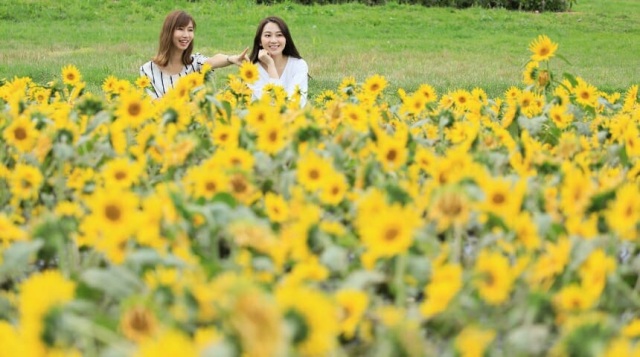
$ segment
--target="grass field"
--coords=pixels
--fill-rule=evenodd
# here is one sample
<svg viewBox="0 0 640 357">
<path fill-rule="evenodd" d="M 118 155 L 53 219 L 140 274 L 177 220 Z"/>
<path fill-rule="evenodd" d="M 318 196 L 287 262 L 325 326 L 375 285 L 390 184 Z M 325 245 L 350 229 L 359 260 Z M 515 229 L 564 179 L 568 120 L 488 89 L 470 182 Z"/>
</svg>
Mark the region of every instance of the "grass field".
<svg viewBox="0 0 640 357">
<path fill-rule="evenodd" d="M 262 17 L 273 14 L 281 16 L 288 22 L 299 50 L 310 66 L 310 96 L 326 89 L 335 89 L 345 76 L 354 76 L 358 81 L 374 74 L 382 74 L 389 82 L 391 92 L 400 87 L 411 90 L 423 83 L 431 84 L 440 92 L 451 89 L 481 87 L 491 96 L 501 95 L 508 87 L 521 82 L 521 71 L 529 56 L 527 45 L 540 34 L 546 34 L 560 45 L 559 52 L 570 62 L 556 61 L 552 69 L 557 75 L 566 71 L 582 77 L 605 91 L 621 91 L 640 81 L 640 0 L 581 0 L 570 13 L 524 13 L 476 8 L 461 10 L 403 5 L 390 1 L 385 6 L 369 7 L 359 4 L 308 6 L 286 3 L 271 6 L 257 5 L 251 0 L 219 1 L 97 1 L 69 0 L 65 1 L 17 0 L 0 4 L 0 28 L 4 29 L 0 49 L 0 79 L 27 76 L 44 83 L 58 77 L 62 66 L 73 64 L 78 67 L 92 92 L 99 92 L 102 81 L 109 75 L 132 80 L 137 77 L 139 66 L 155 54 L 159 29 L 166 12 L 179 7 L 193 14 L 197 20 L 196 51 L 209 55 L 219 52 L 236 53 L 251 45 L 256 25 Z M 233 68 L 218 70 L 216 80 L 221 84 Z"/>
</svg>

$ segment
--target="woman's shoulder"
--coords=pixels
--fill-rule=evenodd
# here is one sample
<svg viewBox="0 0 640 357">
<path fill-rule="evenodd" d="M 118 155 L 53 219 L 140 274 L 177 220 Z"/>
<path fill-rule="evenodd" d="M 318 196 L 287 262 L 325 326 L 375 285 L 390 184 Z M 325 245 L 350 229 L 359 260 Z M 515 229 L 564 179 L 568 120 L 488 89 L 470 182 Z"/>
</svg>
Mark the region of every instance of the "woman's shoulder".
<svg viewBox="0 0 640 357">
<path fill-rule="evenodd" d="M 157 65 L 154 62 L 150 60 L 150 61 L 144 63 L 140 68 L 142 70 L 146 72 L 147 71 L 151 71 L 153 67 L 156 67 L 157 69 Z"/>
<path fill-rule="evenodd" d="M 203 65 L 208 58 L 208 56 L 206 56 L 200 53 L 194 53 L 190 56 L 193 61 L 199 65 Z"/>
</svg>

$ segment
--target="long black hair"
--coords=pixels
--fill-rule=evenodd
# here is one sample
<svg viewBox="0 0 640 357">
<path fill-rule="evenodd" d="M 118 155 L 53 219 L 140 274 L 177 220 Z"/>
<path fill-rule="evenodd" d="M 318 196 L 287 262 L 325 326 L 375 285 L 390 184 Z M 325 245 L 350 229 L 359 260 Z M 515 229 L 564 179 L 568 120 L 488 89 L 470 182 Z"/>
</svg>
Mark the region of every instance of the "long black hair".
<svg viewBox="0 0 640 357">
<path fill-rule="evenodd" d="M 261 47 L 261 38 L 264 27 L 269 23 L 275 23 L 280 29 L 285 37 L 286 41 L 285 47 L 282 53 L 284 55 L 296 58 L 302 58 L 297 49 L 292 38 L 288 27 L 285 22 L 281 18 L 274 16 L 269 16 L 260 21 L 254 38 L 252 52 L 251 50 L 250 58 L 251 62 L 256 63 L 258 60 L 258 54 Z"/>
</svg>

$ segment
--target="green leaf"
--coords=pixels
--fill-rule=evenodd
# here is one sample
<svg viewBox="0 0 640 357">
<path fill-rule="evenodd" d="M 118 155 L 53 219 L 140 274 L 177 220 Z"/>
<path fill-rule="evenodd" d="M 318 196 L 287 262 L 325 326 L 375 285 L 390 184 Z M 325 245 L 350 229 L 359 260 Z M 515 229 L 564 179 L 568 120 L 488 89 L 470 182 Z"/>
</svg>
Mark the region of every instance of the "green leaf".
<svg viewBox="0 0 640 357">
<path fill-rule="evenodd" d="M 223 203 L 231 208 L 235 208 L 237 206 L 237 202 L 236 200 L 230 193 L 226 192 L 220 192 L 213 197 L 212 202 L 213 203 Z"/>
<path fill-rule="evenodd" d="M 98 290 L 102 291 L 107 295 L 111 296 L 118 299 L 122 299 L 132 295 L 140 291 L 144 288 L 143 282 L 131 271 L 123 267 L 118 267 L 114 266 L 105 269 L 95 268 L 85 271 L 81 276 L 81 280 L 91 287 Z"/>
<path fill-rule="evenodd" d="M 578 83 L 577 80 L 572 74 L 568 73 L 563 73 L 563 78 L 567 79 L 570 83 L 571 85 L 575 87 Z M 568 89 L 567 87 L 566 89 Z"/>
<path fill-rule="evenodd" d="M 599 193 L 591 197 L 591 201 L 586 211 L 588 213 L 595 213 L 604 210 L 607 206 L 609 202 L 615 198 L 616 194 L 615 188 L 614 190 L 610 190 L 603 192 Z"/>
<path fill-rule="evenodd" d="M 566 63 L 570 65 L 572 65 L 565 57 L 560 54 L 555 53 L 557 54 L 555 54 L 556 57 L 561 59 L 562 60 Z"/>
<path fill-rule="evenodd" d="M 32 269 L 31 263 L 35 255 L 45 243 L 39 240 L 35 241 L 25 242 L 17 242 L 12 244 L 9 248 L 4 251 L 4 256 L 2 265 L 0 265 L 0 285 L 5 282 L 16 278 L 23 277 Z"/>
</svg>

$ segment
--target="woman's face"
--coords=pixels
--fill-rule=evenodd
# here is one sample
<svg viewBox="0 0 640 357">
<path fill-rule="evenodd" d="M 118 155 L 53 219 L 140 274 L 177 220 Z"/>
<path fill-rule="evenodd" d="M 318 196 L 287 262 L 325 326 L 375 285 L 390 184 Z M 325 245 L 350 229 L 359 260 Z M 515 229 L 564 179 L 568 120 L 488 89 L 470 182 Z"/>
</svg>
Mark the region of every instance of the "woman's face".
<svg viewBox="0 0 640 357">
<path fill-rule="evenodd" d="M 186 50 L 192 41 L 194 36 L 194 28 L 192 22 L 189 22 L 187 26 L 179 26 L 174 30 L 173 35 L 173 46 L 177 49 L 181 51 Z"/>
<path fill-rule="evenodd" d="M 261 38 L 261 44 L 263 49 L 267 50 L 272 57 L 276 55 L 281 55 L 286 45 L 286 39 L 280 28 L 276 23 L 268 22 L 263 28 Z"/>
</svg>

